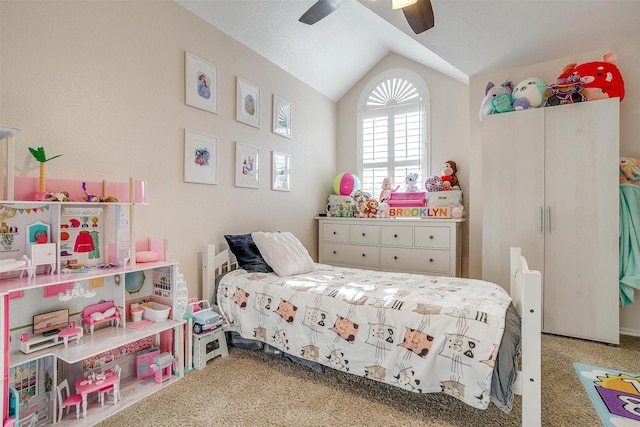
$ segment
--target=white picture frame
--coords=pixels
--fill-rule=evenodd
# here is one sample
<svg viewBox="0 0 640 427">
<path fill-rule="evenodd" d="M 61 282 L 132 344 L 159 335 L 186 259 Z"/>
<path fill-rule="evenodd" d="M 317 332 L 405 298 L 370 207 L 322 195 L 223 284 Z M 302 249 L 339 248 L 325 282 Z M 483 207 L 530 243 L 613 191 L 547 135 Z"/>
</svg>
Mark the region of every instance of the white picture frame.
<svg viewBox="0 0 640 427">
<path fill-rule="evenodd" d="M 291 119 L 292 121 L 292 103 L 285 99 L 274 94 L 273 97 L 273 126 L 272 131 L 276 134 L 290 139 L 292 136 Z"/>
<path fill-rule="evenodd" d="M 218 67 L 191 53 L 185 51 L 185 103 L 190 106 L 217 114 L 218 112 Z"/>
<path fill-rule="evenodd" d="M 277 191 L 291 191 L 291 154 L 274 151 L 272 151 L 272 190 Z"/>
<path fill-rule="evenodd" d="M 217 165 L 218 161 L 218 140 L 216 136 L 211 135 L 191 129 L 184 129 L 184 182 L 189 183 L 214 184 L 218 184 L 218 169 Z"/>
<path fill-rule="evenodd" d="M 260 88 L 248 81 L 238 76 L 237 79 L 236 102 L 236 120 L 251 126 L 258 128 L 260 128 Z"/>
<path fill-rule="evenodd" d="M 259 158 L 260 154 L 260 150 L 258 147 L 236 141 L 235 166 L 235 186 L 258 189 L 260 180 L 259 179 L 260 163 Z"/>
</svg>

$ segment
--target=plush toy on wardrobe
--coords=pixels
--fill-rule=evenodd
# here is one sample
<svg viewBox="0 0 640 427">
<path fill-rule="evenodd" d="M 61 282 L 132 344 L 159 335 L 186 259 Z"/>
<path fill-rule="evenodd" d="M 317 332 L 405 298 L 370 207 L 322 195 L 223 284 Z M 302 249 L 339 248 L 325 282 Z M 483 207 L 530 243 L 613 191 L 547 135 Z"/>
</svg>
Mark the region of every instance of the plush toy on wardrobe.
<svg viewBox="0 0 640 427">
<path fill-rule="evenodd" d="M 586 101 L 584 90 L 581 80 L 580 75 L 574 74 L 572 64 L 570 64 L 563 69 L 563 73 L 559 76 L 553 84 L 549 85 L 547 91 L 544 95 L 546 99 L 543 105 L 545 107 L 576 103 Z"/>
<path fill-rule="evenodd" d="M 392 178 L 387 177 L 385 178 L 384 178 L 382 183 L 382 187 L 379 198 L 379 202 L 382 203 L 389 199 L 390 199 L 391 193 L 396 192 L 399 188 L 400 187 L 396 185 L 394 189 L 391 179 Z"/>
<path fill-rule="evenodd" d="M 461 189 L 460 188 L 457 176 L 456 176 L 458 169 L 456 162 L 452 160 L 448 160 L 442 165 L 441 169 L 442 191 L 457 189 Z"/>
<path fill-rule="evenodd" d="M 513 111 L 512 100 L 513 84 L 510 80 L 506 80 L 496 87 L 493 82 L 488 82 L 485 88 L 485 96 L 481 104 L 479 115 L 480 121 L 482 121 L 484 116 L 489 115 Z"/>
<path fill-rule="evenodd" d="M 417 182 L 419 175 L 416 173 L 410 173 L 406 176 L 405 181 L 406 187 L 405 192 L 409 193 L 412 192 L 419 192 L 418 185 L 417 187 Z"/>
<path fill-rule="evenodd" d="M 625 92 L 625 85 L 621 74 L 616 64 L 617 56 L 613 51 L 604 53 L 602 61 L 595 61 L 576 65 L 576 63 L 569 64 L 565 67 L 565 71 L 570 72 L 579 76 L 583 87 L 583 93 L 587 101 L 593 100 L 618 97 L 621 102 L 624 98 Z"/>
<path fill-rule="evenodd" d="M 537 108 L 541 106 L 545 100 L 544 95 L 548 87 L 547 83 L 543 80 L 537 77 L 530 77 L 517 84 L 512 93 L 513 107 L 516 111 L 531 108 Z"/>
</svg>

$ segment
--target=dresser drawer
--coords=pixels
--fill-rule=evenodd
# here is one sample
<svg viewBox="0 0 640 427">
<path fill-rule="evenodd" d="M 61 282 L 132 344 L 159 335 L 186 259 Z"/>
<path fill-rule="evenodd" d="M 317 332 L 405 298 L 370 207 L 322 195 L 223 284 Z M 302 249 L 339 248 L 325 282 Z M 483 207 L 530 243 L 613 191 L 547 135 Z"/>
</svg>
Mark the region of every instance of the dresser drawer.
<svg viewBox="0 0 640 427">
<path fill-rule="evenodd" d="M 381 266 L 385 269 L 404 270 L 408 269 L 415 270 L 443 272 L 448 274 L 450 270 L 450 266 L 449 261 L 450 255 L 449 251 L 421 249 L 407 248 L 395 248 L 383 247 L 381 250 Z"/>
<path fill-rule="evenodd" d="M 367 246 L 349 245 L 328 243 L 323 245 L 323 262 L 327 264 L 335 264 L 350 265 L 366 267 L 378 267 L 379 263 L 379 258 L 378 253 L 380 249 L 376 246 Z"/>
<path fill-rule="evenodd" d="M 435 248 L 446 249 L 450 249 L 450 228 L 446 227 L 430 226 L 415 226 L 414 231 L 415 247 Z"/>
<path fill-rule="evenodd" d="M 381 244 L 389 246 L 413 246 L 413 226 L 382 226 L 380 231 L 381 235 Z"/>
<path fill-rule="evenodd" d="M 323 224 L 322 229 L 322 237 L 323 241 L 340 242 L 344 243 L 348 243 L 349 239 L 349 225 L 345 224 Z"/>
<path fill-rule="evenodd" d="M 366 244 L 379 245 L 379 227 L 374 225 L 350 225 L 350 242 L 358 244 Z"/>
</svg>

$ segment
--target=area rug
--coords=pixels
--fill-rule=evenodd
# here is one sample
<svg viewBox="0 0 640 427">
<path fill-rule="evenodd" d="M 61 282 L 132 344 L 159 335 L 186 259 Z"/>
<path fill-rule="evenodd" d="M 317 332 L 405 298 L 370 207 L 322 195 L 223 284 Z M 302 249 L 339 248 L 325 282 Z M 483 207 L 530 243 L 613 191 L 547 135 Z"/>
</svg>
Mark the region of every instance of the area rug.
<svg viewBox="0 0 640 427">
<path fill-rule="evenodd" d="M 605 427 L 640 427 L 640 375 L 575 362 L 574 366 L 581 380 Z"/>
</svg>

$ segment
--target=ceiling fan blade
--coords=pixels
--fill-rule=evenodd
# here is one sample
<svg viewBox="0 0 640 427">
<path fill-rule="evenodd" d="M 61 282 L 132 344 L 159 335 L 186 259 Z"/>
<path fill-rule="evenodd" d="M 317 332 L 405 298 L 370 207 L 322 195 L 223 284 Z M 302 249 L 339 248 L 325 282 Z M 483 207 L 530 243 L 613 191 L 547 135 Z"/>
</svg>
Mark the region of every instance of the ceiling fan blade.
<svg viewBox="0 0 640 427">
<path fill-rule="evenodd" d="M 339 7 L 343 0 L 319 0 L 310 8 L 299 18 L 299 22 L 306 23 L 304 24 L 312 25 L 324 18 L 334 11 Z"/>
<path fill-rule="evenodd" d="M 430 0 L 418 0 L 415 4 L 402 8 L 403 12 L 408 22 L 414 33 L 419 34 L 434 27 L 434 15 Z"/>
</svg>

